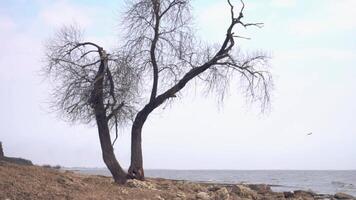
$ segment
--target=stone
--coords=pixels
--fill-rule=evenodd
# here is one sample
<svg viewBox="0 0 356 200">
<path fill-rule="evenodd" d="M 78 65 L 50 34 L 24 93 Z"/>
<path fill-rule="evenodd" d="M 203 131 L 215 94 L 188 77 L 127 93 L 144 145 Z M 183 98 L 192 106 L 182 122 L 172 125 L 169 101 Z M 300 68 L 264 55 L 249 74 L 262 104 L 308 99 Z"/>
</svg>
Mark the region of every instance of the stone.
<svg viewBox="0 0 356 200">
<path fill-rule="evenodd" d="M 255 191 L 246 186 L 242 185 L 236 185 L 232 188 L 232 192 L 236 193 L 239 197 L 247 198 L 252 199 L 258 199 L 258 193 Z"/>
<path fill-rule="evenodd" d="M 356 198 L 350 195 L 343 193 L 336 193 L 334 196 L 334 198 L 339 199 L 345 199 L 349 200 L 350 198 L 350 200 L 355 199 L 356 199 Z"/>
<path fill-rule="evenodd" d="M 125 190 L 127 189 L 123 189 L 122 188 L 121 193 L 125 195 L 129 194 L 129 191 Z"/>
<path fill-rule="evenodd" d="M 178 192 L 176 195 L 176 197 L 182 200 L 185 200 L 186 198 L 186 197 L 185 193 L 181 192 Z"/>
<path fill-rule="evenodd" d="M 65 184 L 66 183 L 66 179 L 63 177 L 59 177 L 56 179 L 58 183 L 63 184 Z"/>
<path fill-rule="evenodd" d="M 208 189 L 208 191 L 213 192 L 215 192 L 219 190 L 220 189 L 222 188 L 220 186 L 212 185 L 214 186 L 209 186 Z"/>
<path fill-rule="evenodd" d="M 126 183 L 128 187 L 134 188 L 147 189 L 154 190 L 156 189 L 154 185 L 152 183 L 145 181 L 141 181 L 133 179 L 130 179 L 129 181 L 128 179 Z"/>
<path fill-rule="evenodd" d="M 290 192 L 283 192 L 285 198 L 294 198 L 294 193 L 289 191 Z"/>
<path fill-rule="evenodd" d="M 295 192 L 294 190 L 294 194 L 295 198 L 297 198 L 301 197 L 302 199 L 309 200 L 313 200 L 315 195 L 317 194 L 311 191 L 296 190 Z"/>
<path fill-rule="evenodd" d="M 192 190 L 195 192 L 206 192 L 206 188 L 201 186 L 200 184 L 196 183 L 191 183 L 187 184 L 190 188 Z"/>
<path fill-rule="evenodd" d="M 210 200 L 210 197 L 208 193 L 204 192 L 200 192 L 196 194 L 196 198 L 202 200 Z"/>
<path fill-rule="evenodd" d="M 271 193 L 272 191 L 270 186 L 265 184 L 252 184 L 248 185 L 251 189 L 256 191 L 257 193 L 262 194 Z"/>
<path fill-rule="evenodd" d="M 274 197 L 274 199 L 278 199 L 281 200 L 286 199 L 284 193 L 280 192 L 274 192 L 276 193 L 271 193 Z M 303 200 L 305 200 L 304 198 Z"/>
<path fill-rule="evenodd" d="M 224 187 L 222 187 L 222 188 L 216 191 L 215 193 L 216 199 L 223 200 L 228 200 L 230 196 L 228 190 Z"/>
<path fill-rule="evenodd" d="M 258 197 L 258 200 L 287 200 L 285 199 L 292 200 L 306 200 L 304 199 L 300 199 L 290 198 L 286 198 L 283 193 L 277 192 L 273 192 L 271 193 L 267 193 L 260 197 Z"/>
<path fill-rule="evenodd" d="M 333 198 L 333 195 L 325 194 L 318 194 L 313 197 L 316 199 L 323 200 L 327 200 L 334 199 L 335 200 L 335 198 Z"/>
<path fill-rule="evenodd" d="M 295 191 L 294 192 L 295 195 L 300 195 L 298 194 L 305 195 L 314 196 L 317 194 L 315 192 L 308 190 L 310 191 L 297 190 Z"/>
<path fill-rule="evenodd" d="M 158 194 L 155 199 L 158 200 L 164 200 L 166 199 L 160 196 Z"/>
</svg>

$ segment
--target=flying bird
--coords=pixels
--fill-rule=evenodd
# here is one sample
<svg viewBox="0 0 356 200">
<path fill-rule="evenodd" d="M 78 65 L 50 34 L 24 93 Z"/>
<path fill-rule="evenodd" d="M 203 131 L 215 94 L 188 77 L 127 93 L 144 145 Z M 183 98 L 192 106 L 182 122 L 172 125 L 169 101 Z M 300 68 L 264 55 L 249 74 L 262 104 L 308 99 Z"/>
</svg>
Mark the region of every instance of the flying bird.
<svg viewBox="0 0 356 200">
<path fill-rule="evenodd" d="M 308 136 L 314 134 L 311 132 L 307 134 Z"/>
</svg>

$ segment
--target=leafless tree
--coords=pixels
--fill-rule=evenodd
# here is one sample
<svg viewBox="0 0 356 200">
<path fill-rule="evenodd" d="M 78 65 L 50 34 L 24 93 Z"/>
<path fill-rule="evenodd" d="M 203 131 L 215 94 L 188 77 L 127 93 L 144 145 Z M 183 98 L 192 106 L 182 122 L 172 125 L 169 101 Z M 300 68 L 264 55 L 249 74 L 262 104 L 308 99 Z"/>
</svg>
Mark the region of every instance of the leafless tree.
<svg viewBox="0 0 356 200">
<path fill-rule="evenodd" d="M 231 14 L 231 22 L 226 31 L 226 35 L 221 44 L 203 48 L 195 38 L 191 27 L 190 0 L 130 0 L 128 4 L 128 8 L 123 22 L 127 31 L 126 42 L 124 48 L 127 54 L 132 56 L 132 62 L 139 70 L 144 81 L 153 81 L 148 89 L 149 95 L 147 102 L 137 114 L 132 125 L 131 140 L 131 163 L 128 173 L 130 177 L 143 180 L 144 176 L 141 140 L 142 128 L 150 113 L 169 99 L 173 98 L 193 79 L 205 84 L 209 90 L 223 96 L 232 78 L 239 77 L 244 86 L 246 96 L 253 101 L 260 101 L 262 106 L 268 104 L 270 97 L 269 93 L 272 86 L 271 74 L 268 70 L 268 56 L 262 52 L 257 52 L 245 54 L 235 49 L 237 39 L 244 38 L 234 33 L 234 27 L 261 27 L 263 23 L 246 23 L 242 22 L 245 3 L 241 0 L 241 7 L 236 15 L 234 5 L 231 1 L 227 0 Z"/>
<path fill-rule="evenodd" d="M 95 120 L 98 130 L 103 159 L 114 179 L 118 183 L 124 183 L 127 176 L 115 157 L 113 149 L 113 143 L 110 136 L 110 129 L 115 127 L 116 137 L 117 137 L 118 126 L 133 118 L 135 112 L 135 97 L 137 96 L 138 78 L 134 68 L 130 67 L 130 57 L 118 52 L 111 54 L 107 53 L 102 47 L 94 43 L 83 41 L 81 30 L 74 26 L 67 26 L 59 30 L 55 36 L 47 42 L 46 49 L 46 66 L 44 70 L 46 77 L 49 77 L 54 84 L 54 89 L 52 93 L 52 105 L 54 109 L 58 110 L 60 114 L 71 122 L 76 121 L 85 123 L 89 123 Z"/>
</svg>

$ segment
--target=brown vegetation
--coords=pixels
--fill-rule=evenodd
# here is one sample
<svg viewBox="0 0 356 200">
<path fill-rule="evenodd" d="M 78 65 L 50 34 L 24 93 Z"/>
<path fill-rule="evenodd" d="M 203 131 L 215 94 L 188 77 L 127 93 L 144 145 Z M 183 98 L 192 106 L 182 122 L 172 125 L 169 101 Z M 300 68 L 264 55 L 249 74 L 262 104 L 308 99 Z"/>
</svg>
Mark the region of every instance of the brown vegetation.
<svg viewBox="0 0 356 200">
<path fill-rule="evenodd" d="M 20 165 L 33 165 L 31 161 L 26 159 L 21 158 L 11 157 L 5 156 L 2 145 L 2 142 L 0 142 L 0 161 L 6 161 L 4 162 L 12 163 Z"/>
<path fill-rule="evenodd" d="M 230 185 L 199 183 L 194 183 L 186 181 L 169 180 L 161 179 L 148 179 L 144 182 L 136 180 L 130 180 L 124 185 L 118 185 L 109 177 L 77 174 L 71 171 L 64 171 L 36 166 L 26 166 L 0 161 L 0 199 L 21 199 L 79 199 L 97 199 L 138 200 L 142 199 L 163 200 L 191 200 L 196 199 L 209 200 L 247 200 L 252 199 L 257 200 L 288 199 L 292 200 L 297 199 L 301 200 L 324 199 L 335 199 L 336 196 L 326 195 L 320 195 L 310 192 L 302 191 L 288 192 L 282 193 L 272 192 L 269 186 L 265 185 Z"/>
</svg>

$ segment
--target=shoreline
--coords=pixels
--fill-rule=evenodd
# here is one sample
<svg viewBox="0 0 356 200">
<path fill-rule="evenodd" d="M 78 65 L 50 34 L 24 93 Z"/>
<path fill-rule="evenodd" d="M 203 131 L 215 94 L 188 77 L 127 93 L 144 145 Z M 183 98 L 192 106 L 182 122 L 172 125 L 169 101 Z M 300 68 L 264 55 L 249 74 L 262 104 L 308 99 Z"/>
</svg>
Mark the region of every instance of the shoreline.
<svg viewBox="0 0 356 200">
<path fill-rule="evenodd" d="M 88 175 L 71 171 L 40 167 L 41 166 L 26 166 L 0 161 L 0 199 L 80 199 L 102 199 L 135 200 L 143 199 L 162 200 L 193 200 L 197 199 L 206 200 L 272 200 L 276 199 L 285 200 L 293 200 L 334 199 L 356 199 L 348 194 L 339 193 L 335 195 L 319 194 L 309 191 L 298 190 L 291 192 L 276 192 L 272 190 L 270 185 L 262 184 L 235 184 L 196 182 L 181 180 L 174 180 L 159 178 L 149 178 L 145 181 L 130 180 L 124 185 L 118 185 L 113 182 L 112 178 L 100 175 Z"/>
<path fill-rule="evenodd" d="M 264 184 L 270 186 L 274 192 L 281 192 L 298 190 L 311 191 L 323 194 L 333 194 L 341 192 L 351 195 L 356 196 L 356 182 L 352 177 L 356 177 L 356 170 L 351 170 L 347 171 L 343 170 L 335 170 L 331 172 L 322 170 L 285 170 L 281 171 L 277 170 L 197 170 L 150 169 L 145 170 L 146 177 L 159 178 L 164 178 L 172 180 L 184 180 L 198 183 L 219 184 Z M 96 175 L 103 175 L 110 176 L 109 171 L 104 168 L 74 168 L 78 173 Z M 68 170 L 73 170 L 73 168 L 64 168 Z"/>
</svg>

